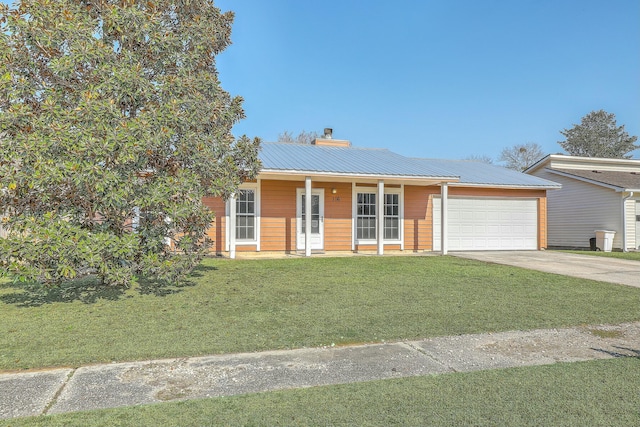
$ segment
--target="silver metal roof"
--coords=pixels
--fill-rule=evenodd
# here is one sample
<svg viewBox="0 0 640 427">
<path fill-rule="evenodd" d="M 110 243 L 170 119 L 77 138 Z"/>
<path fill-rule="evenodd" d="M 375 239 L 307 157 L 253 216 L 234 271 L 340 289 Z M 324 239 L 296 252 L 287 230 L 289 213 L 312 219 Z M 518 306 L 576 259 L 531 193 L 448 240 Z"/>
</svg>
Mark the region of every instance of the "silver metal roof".
<svg viewBox="0 0 640 427">
<path fill-rule="evenodd" d="M 506 168 L 477 161 L 467 160 L 423 159 L 414 159 L 429 166 L 439 168 L 460 177 L 459 185 L 465 184 L 474 185 L 537 188 L 546 188 L 550 189 L 557 188 L 561 188 L 560 184 L 554 182 Z"/>
<path fill-rule="evenodd" d="M 385 149 L 378 149 L 354 147 L 343 147 L 286 143 L 262 142 L 259 156 L 265 172 L 338 174 L 343 175 L 390 176 L 401 178 L 440 178 L 455 181 L 459 178 L 459 184 L 532 188 L 560 188 L 559 184 L 533 176 L 507 169 L 502 167 L 474 161 L 409 158 Z"/>
<path fill-rule="evenodd" d="M 263 166 L 263 171 L 280 172 L 331 173 L 335 174 L 402 177 L 449 178 L 457 180 L 457 175 L 446 172 L 436 166 L 414 161 L 410 159 L 385 149 L 327 146 L 304 144 L 280 143 L 262 142 L 259 156 Z"/>
</svg>

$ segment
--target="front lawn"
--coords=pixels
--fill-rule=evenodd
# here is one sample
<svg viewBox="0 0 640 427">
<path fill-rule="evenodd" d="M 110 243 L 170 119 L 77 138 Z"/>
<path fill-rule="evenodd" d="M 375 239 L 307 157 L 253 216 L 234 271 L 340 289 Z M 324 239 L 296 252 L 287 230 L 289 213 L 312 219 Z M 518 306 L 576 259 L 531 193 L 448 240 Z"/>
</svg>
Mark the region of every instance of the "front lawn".
<svg viewBox="0 0 640 427">
<path fill-rule="evenodd" d="M 189 401 L 0 421 L 0 426 L 46 427 L 65 426 L 184 426 L 273 426 L 277 425 L 300 426 L 352 425 L 363 426 L 597 426 L 640 426 L 640 358 L 621 358 L 617 359 L 484 371 L 388 380 L 200 400 Z"/>
<path fill-rule="evenodd" d="M 567 277 L 452 257 L 373 257 L 364 257 L 263 260 L 205 259 L 188 286 L 159 288 L 143 284 L 129 290 L 105 289 L 82 283 L 46 292 L 5 283 L 0 286 L 0 370 L 79 365 L 91 363 L 329 345 L 387 341 L 480 332 L 559 327 L 586 324 L 617 323 L 640 320 L 640 289 Z"/>
</svg>

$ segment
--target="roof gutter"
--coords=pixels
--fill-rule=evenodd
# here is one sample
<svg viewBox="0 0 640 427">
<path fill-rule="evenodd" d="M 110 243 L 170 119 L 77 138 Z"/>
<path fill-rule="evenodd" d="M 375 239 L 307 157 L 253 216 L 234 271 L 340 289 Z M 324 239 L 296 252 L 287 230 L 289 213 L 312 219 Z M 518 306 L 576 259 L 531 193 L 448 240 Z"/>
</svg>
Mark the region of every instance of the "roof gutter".
<svg viewBox="0 0 640 427">
<path fill-rule="evenodd" d="M 628 252 L 627 245 L 627 238 L 626 215 L 626 201 L 633 197 L 634 195 L 634 191 L 630 191 L 628 196 L 622 198 L 622 229 L 623 227 L 622 234 L 623 240 L 622 244 L 622 248 L 623 252 Z M 638 242 L 635 243 L 638 244 Z"/>
<path fill-rule="evenodd" d="M 359 173 L 337 172 L 290 170 L 263 170 L 258 173 L 266 175 L 285 175 L 305 177 L 308 176 L 331 177 L 338 178 L 353 178 L 376 179 L 392 179 L 399 180 L 422 181 L 426 180 L 433 181 L 459 182 L 460 177 L 456 176 L 431 176 L 409 175 L 374 174 Z"/>
<path fill-rule="evenodd" d="M 449 187 L 478 187 L 485 188 L 508 189 L 519 189 L 542 190 L 554 190 L 561 189 L 561 185 L 549 186 L 536 185 L 532 185 L 502 184 L 479 183 L 453 182 L 455 183 L 449 183 Z"/>
</svg>

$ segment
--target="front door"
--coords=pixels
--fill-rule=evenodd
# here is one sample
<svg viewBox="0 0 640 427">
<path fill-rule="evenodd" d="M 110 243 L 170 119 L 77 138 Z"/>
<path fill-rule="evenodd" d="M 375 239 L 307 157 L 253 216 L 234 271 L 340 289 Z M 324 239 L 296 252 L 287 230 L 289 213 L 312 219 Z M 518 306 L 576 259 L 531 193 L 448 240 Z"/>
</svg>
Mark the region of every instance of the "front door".
<svg viewBox="0 0 640 427">
<path fill-rule="evenodd" d="M 324 249 L 324 189 L 312 189 L 311 193 L 311 250 L 320 250 Z M 305 210 L 305 202 L 306 198 L 304 189 L 297 189 L 297 250 L 305 250 L 305 226 L 307 218 Z"/>
</svg>

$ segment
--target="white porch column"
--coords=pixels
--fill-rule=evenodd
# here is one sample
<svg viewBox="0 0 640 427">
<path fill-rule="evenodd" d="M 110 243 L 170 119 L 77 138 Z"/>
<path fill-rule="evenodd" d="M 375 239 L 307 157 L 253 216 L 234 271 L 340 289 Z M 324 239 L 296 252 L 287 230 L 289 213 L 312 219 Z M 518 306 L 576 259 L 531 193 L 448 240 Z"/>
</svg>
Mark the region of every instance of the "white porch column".
<svg viewBox="0 0 640 427">
<path fill-rule="evenodd" d="M 232 260 L 236 258 L 236 195 L 232 194 L 229 199 L 229 228 L 228 226 L 229 234 L 228 238 L 229 240 L 229 256 Z"/>
<path fill-rule="evenodd" d="M 448 183 L 444 182 L 441 185 L 441 254 L 446 255 L 448 251 Z"/>
<path fill-rule="evenodd" d="M 311 183 L 311 177 L 305 177 L 305 219 L 305 256 L 310 257 L 311 255 L 311 229 L 312 220 L 311 222 L 312 197 L 311 193 L 312 189 Z"/>
<path fill-rule="evenodd" d="M 379 179 L 377 190 L 377 215 L 378 213 L 377 222 L 377 255 L 384 255 L 384 181 Z"/>
</svg>

